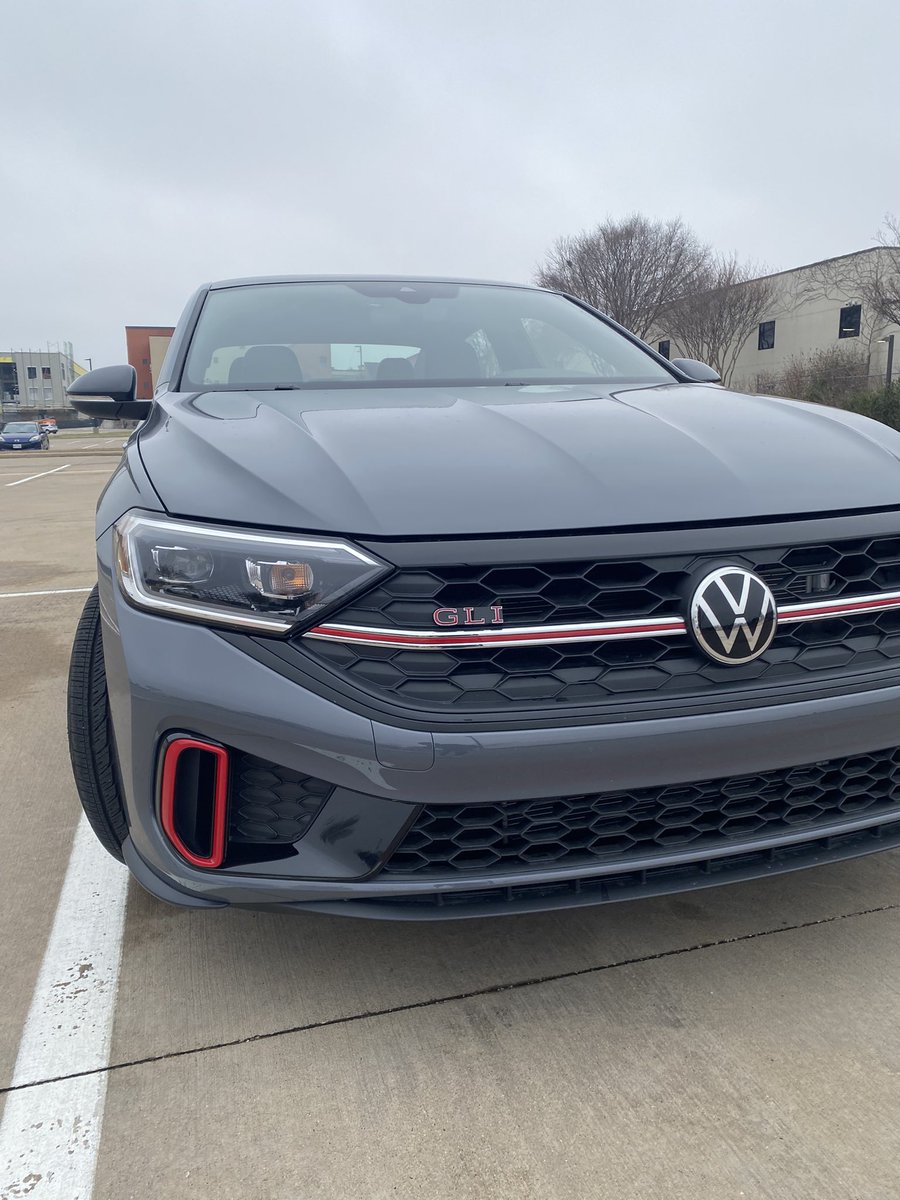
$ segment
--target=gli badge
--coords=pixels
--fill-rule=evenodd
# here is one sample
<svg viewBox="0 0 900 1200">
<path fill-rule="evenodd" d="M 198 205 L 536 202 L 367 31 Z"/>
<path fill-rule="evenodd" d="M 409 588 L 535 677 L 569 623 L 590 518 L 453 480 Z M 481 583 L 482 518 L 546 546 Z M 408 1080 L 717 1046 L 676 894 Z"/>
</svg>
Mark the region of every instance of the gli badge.
<svg viewBox="0 0 900 1200">
<path fill-rule="evenodd" d="M 499 625 L 503 623 L 503 609 L 500 604 L 490 606 L 478 606 L 448 607 L 436 609 L 433 614 L 433 620 L 436 625 L 443 626 L 474 626 Z"/>
</svg>

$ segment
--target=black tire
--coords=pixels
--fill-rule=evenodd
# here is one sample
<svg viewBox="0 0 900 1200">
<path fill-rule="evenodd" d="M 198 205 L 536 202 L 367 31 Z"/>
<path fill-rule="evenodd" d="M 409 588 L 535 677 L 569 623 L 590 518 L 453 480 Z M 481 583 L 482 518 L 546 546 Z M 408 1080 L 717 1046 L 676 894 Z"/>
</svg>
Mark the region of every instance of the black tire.
<svg viewBox="0 0 900 1200">
<path fill-rule="evenodd" d="M 95 585 L 88 598 L 77 627 L 71 656 L 68 683 L 68 734 L 70 757 L 77 790 L 83 809 L 94 832 L 105 849 L 119 861 L 123 861 L 122 844 L 129 830 L 123 802 L 109 710 L 102 642 L 98 590 Z"/>
</svg>

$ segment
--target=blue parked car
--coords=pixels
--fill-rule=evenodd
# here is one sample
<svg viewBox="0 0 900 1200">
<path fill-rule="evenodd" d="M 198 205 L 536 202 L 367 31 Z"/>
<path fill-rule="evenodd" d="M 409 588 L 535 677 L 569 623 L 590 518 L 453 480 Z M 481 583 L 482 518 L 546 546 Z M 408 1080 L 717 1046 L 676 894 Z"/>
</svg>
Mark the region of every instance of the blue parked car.
<svg viewBox="0 0 900 1200">
<path fill-rule="evenodd" d="M 22 450 L 29 449 L 36 450 L 49 448 L 49 436 L 36 422 L 28 421 L 6 422 L 0 430 L 0 450 Z"/>
</svg>

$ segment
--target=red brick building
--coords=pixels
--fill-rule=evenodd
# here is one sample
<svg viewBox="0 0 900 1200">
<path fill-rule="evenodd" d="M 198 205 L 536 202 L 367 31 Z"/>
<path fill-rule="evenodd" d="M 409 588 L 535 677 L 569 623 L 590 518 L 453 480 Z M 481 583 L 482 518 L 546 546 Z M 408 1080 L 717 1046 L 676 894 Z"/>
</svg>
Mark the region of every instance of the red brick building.
<svg viewBox="0 0 900 1200">
<path fill-rule="evenodd" d="M 158 376 L 165 354 L 174 331 L 174 327 L 128 326 L 126 330 L 127 360 L 135 368 L 137 375 L 137 399 L 152 399 Z"/>
</svg>

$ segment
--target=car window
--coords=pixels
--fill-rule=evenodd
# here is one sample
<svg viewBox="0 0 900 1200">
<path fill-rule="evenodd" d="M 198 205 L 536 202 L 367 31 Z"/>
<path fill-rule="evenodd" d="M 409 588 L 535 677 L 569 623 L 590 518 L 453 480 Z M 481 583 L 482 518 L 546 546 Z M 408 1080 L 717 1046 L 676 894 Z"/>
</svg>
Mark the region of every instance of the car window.
<svg viewBox="0 0 900 1200">
<path fill-rule="evenodd" d="M 304 379 L 322 379 L 356 381 L 393 380 L 412 377 L 417 357 L 422 347 L 349 343 L 309 344 L 297 342 L 282 347 L 294 356 Z M 224 384 L 241 382 L 237 375 L 247 372 L 244 366 L 248 352 L 261 349 L 250 345 L 220 347 L 212 356 L 202 380 L 204 384 Z M 237 369 L 232 369 L 237 362 Z"/>
<path fill-rule="evenodd" d="M 2 428 L 2 432 L 6 434 L 27 434 L 32 435 L 38 432 L 38 428 L 35 423 L 21 422 L 6 423 Z"/>
<path fill-rule="evenodd" d="M 351 379 L 383 378 L 395 370 L 402 376 L 405 364 L 413 368 L 422 347 L 341 343 L 332 343 L 329 347 L 329 358 L 328 365 L 334 375 L 347 377 Z"/>
<path fill-rule="evenodd" d="M 479 364 L 480 374 L 485 378 L 496 378 L 502 373 L 498 357 L 488 336 L 484 329 L 477 329 L 466 340 L 475 352 Z"/>
<path fill-rule="evenodd" d="M 210 290 L 207 296 L 190 345 L 180 384 L 182 390 L 210 388 L 366 387 L 433 384 L 556 383 L 587 381 L 656 383 L 671 382 L 673 376 L 648 353 L 593 314 L 558 294 L 514 286 L 378 280 L 345 282 L 262 283 Z"/>
<path fill-rule="evenodd" d="M 522 322 L 532 348 L 543 367 L 566 373 L 609 375 L 615 373 L 615 364 L 584 343 L 572 337 L 557 326 L 542 320 L 526 317 Z"/>
</svg>

